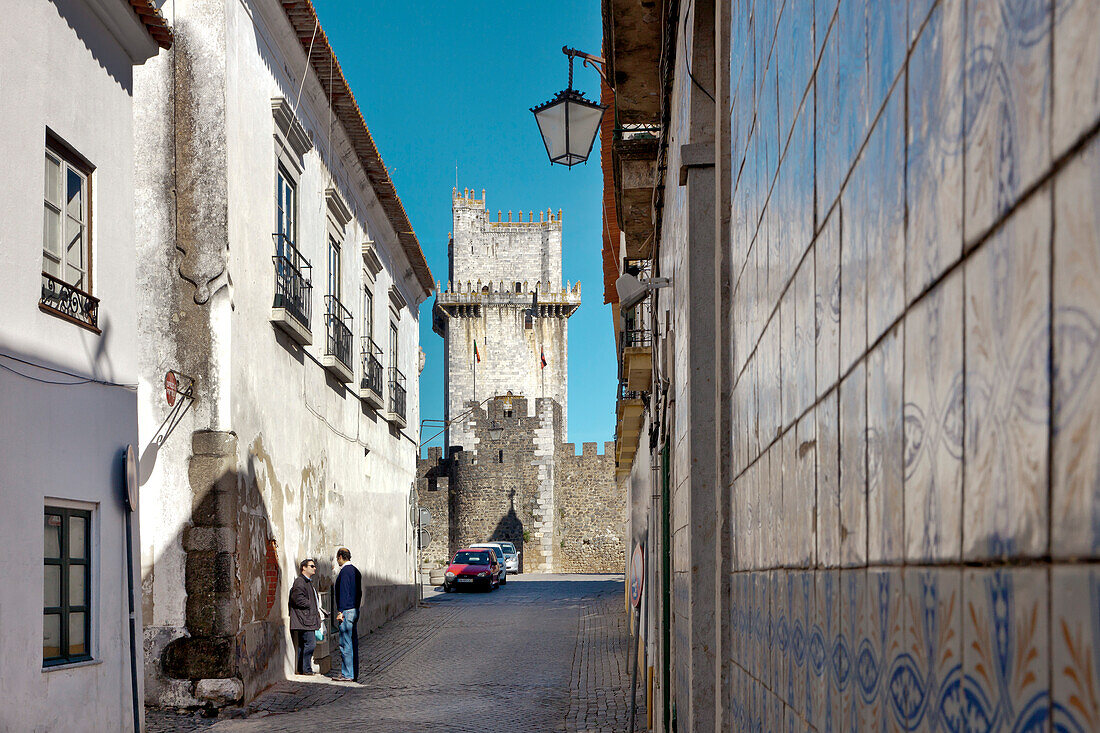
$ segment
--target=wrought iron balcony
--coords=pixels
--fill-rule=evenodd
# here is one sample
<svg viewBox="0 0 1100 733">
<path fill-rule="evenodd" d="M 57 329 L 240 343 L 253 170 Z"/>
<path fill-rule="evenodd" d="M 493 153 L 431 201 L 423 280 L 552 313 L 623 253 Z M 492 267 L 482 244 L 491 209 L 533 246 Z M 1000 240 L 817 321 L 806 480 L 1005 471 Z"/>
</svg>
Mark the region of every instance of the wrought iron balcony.
<svg viewBox="0 0 1100 733">
<path fill-rule="evenodd" d="M 389 386 L 390 390 L 389 401 L 389 409 L 387 419 L 404 427 L 406 423 L 406 378 L 396 367 L 389 367 Z"/>
<path fill-rule="evenodd" d="M 273 257 L 275 272 L 275 293 L 272 308 L 272 320 L 298 342 L 306 346 L 312 342 L 310 325 L 312 296 L 311 265 L 285 236 L 275 235 L 276 253 Z"/>
<path fill-rule="evenodd" d="M 98 316 L 99 300 L 93 296 L 70 284 L 43 271 L 42 276 L 41 298 L 39 305 L 40 309 L 74 323 L 97 333 L 101 332 L 98 326 Z"/>
<path fill-rule="evenodd" d="M 361 355 L 362 359 L 362 375 L 359 392 L 360 398 L 374 409 L 381 409 L 384 405 L 382 353 L 381 348 L 365 335 L 362 339 Z"/>
<path fill-rule="evenodd" d="M 334 295 L 326 295 L 325 300 L 326 350 L 322 361 L 324 365 L 345 383 L 353 381 L 352 314 Z"/>
</svg>

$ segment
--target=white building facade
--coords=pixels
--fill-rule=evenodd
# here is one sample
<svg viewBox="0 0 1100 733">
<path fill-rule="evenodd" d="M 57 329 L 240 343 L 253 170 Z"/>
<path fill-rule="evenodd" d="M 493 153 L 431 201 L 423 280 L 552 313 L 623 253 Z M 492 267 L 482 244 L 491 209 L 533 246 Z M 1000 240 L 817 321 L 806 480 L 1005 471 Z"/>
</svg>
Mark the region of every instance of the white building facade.
<svg viewBox="0 0 1100 733">
<path fill-rule="evenodd" d="M 147 701 L 164 705 L 226 704 L 246 699 L 293 672 L 286 597 L 301 559 L 317 558 L 323 603 L 330 603 L 332 560 L 338 547 L 347 546 L 365 581 L 359 631 L 375 627 L 415 602 L 415 540 L 409 514 L 417 450 L 419 349 L 417 307 L 431 290 L 432 276 L 388 175 L 310 2 L 181 0 L 171 5 L 176 47 L 138 78 L 140 121 L 139 260 L 143 513 L 146 529 L 142 549 Z M 168 371 L 191 392 L 170 408 L 163 385 Z M 335 645 L 326 640 L 314 655 L 324 670 Z"/>
<path fill-rule="evenodd" d="M 137 443 L 137 376 L 134 265 L 132 109 L 133 69 L 172 43 L 168 27 L 151 4 L 121 0 L 74 1 L 62 3 L 28 3 L 8 10 L 0 36 L 0 65 L 5 103 L 0 106 L 0 155 L 5 173 L 0 179 L 0 261 L 6 280 L 0 299 L 5 314 L 0 343 L 0 551 L 21 578 L 0 592 L 0 657 L 6 703 L 0 711 L 0 730 L 131 730 L 141 715 L 141 693 L 132 693 L 128 567 L 137 570 L 136 553 L 128 565 L 124 457 L 128 445 Z"/>
</svg>

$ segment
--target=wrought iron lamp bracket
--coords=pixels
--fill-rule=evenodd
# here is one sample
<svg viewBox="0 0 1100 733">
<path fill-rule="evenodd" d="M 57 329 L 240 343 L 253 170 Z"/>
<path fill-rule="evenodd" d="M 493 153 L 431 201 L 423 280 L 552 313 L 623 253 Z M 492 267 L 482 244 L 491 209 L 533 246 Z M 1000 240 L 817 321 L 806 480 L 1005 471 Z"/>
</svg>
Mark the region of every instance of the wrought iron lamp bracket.
<svg viewBox="0 0 1100 733">
<path fill-rule="evenodd" d="M 593 69 L 598 73 L 605 84 L 613 91 L 615 89 L 606 75 L 606 60 L 602 57 L 593 55 L 567 46 L 563 46 L 562 51 L 569 59 L 569 67 L 568 88 L 572 90 L 573 72 L 573 62 L 575 58 L 582 58 L 582 66 L 586 66 Z"/>
</svg>

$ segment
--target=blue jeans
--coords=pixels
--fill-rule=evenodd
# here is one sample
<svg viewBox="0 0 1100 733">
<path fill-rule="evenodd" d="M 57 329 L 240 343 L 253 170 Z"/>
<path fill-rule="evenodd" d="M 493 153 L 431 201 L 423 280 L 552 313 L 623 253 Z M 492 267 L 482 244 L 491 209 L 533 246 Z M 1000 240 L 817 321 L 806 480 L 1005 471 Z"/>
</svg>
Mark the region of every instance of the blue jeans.
<svg viewBox="0 0 1100 733">
<path fill-rule="evenodd" d="M 342 610 L 343 619 L 339 624 L 339 643 L 341 654 L 341 673 L 344 678 L 357 679 L 359 665 L 358 642 L 358 635 L 356 624 L 358 613 L 357 609 Z"/>
</svg>

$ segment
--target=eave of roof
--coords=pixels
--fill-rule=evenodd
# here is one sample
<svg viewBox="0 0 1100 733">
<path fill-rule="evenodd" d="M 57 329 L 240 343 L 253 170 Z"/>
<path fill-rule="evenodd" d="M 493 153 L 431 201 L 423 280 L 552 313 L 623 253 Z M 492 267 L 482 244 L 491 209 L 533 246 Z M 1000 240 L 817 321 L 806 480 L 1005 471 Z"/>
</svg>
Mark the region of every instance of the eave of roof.
<svg viewBox="0 0 1100 733">
<path fill-rule="evenodd" d="M 337 118 L 341 122 L 356 154 L 389 221 L 425 295 L 433 291 L 434 283 L 430 269 L 395 188 L 328 40 L 310 0 L 281 0 L 281 5 L 324 91 Z"/>
<path fill-rule="evenodd" d="M 153 5 L 152 0 L 129 0 L 129 4 L 145 26 L 147 31 L 160 47 L 164 49 L 171 48 L 173 36 L 166 20 L 157 7 Z"/>
</svg>

